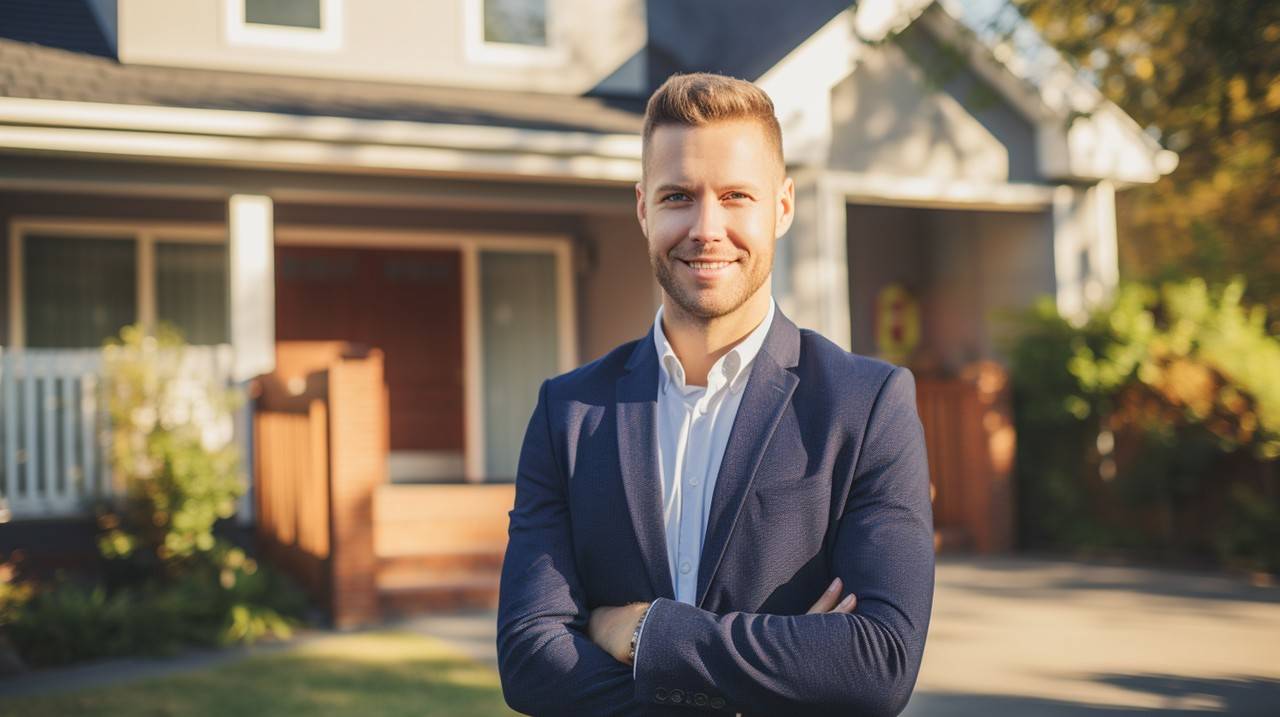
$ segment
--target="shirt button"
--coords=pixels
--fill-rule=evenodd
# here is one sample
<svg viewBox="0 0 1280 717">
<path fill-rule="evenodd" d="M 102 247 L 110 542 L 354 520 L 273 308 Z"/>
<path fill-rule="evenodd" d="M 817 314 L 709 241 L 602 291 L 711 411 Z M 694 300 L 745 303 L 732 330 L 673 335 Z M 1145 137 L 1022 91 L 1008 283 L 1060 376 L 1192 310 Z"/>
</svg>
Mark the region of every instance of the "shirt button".
<svg viewBox="0 0 1280 717">
<path fill-rule="evenodd" d="M 680 566 L 680 572 L 683 574 L 688 574 L 691 570 L 691 563 L 687 561 L 683 561 Z"/>
<path fill-rule="evenodd" d="M 694 478 L 690 478 L 688 482 L 690 486 L 698 486 L 700 483 L 700 479 L 695 477 Z"/>
</svg>

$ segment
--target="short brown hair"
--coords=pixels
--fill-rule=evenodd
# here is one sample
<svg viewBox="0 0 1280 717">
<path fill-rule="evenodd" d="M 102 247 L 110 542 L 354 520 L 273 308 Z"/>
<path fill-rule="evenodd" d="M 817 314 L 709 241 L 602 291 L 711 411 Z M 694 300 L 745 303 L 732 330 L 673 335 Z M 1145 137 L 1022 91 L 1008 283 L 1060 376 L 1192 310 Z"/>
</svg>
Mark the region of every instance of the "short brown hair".
<svg viewBox="0 0 1280 717">
<path fill-rule="evenodd" d="M 777 158 L 780 169 L 785 170 L 782 147 L 781 130 L 772 101 L 763 90 L 751 82 L 723 75 L 708 73 L 673 74 L 657 89 L 647 102 L 642 135 L 642 164 L 647 169 L 648 146 L 657 127 L 665 125 L 677 125 L 695 127 L 726 121 L 753 121 L 760 125 Z"/>
</svg>

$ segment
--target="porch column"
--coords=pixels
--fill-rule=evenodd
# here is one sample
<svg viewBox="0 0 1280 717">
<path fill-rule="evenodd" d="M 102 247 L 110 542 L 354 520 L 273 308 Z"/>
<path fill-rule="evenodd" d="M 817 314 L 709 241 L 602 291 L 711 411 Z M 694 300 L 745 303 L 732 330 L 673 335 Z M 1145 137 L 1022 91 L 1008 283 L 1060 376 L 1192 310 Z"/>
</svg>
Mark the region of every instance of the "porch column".
<svg viewBox="0 0 1280 717">
<path fill-rule="evenodd" d="M 275 366 L 273 204 L 271 198 L 263 195 L 236 194 L 228 199 L 230 334 L 234 352 L 233 379 L 238 382 L 272 372 Z"/>
<path fill-rule="evenodd" d="M 1063 185 L 1054 190 L 1053 205 L 1054 256 L 1057 306 L 1060 313 L 1073 321 L 1083 321 L 1089 310 L 1109 299 L 1118 285 L 1119 278 L 1114 186 L 1108 181 L 1085 187 Z"/>
<path fill-rule="evenodd" d="M 796 183 L 796 215 L 790 230 L 778 243 L 774 274 L 774 294 L 779 306 L 797 325 L 816 330 L 848 351 L 851 347 L 851 331 L 849 305 L 846 214 L 844 196 L 830 185 L 821 171 L 800 169 L 792 173 Z"/>
<path fill-rule="evenodd" d="M 273 203 L 270 197 L 262 195 L 239 194 L 229 197 L 227 207 L 228 247 L 229 325 L 232 348 L 231 378 L 242 390 L 242 395 L 247 395 L 247 383 L 256 376 L 271 373 L 275 368 L 274 295 L 274 246 Z M 247 479 L 246 490 L 238 504 L 236 518 L 241 525 L 252 524 L 255 484 L 253 472 L 252 406 L 246 401 L 235 417 L 236 440 L 241 449 L 241 468 Z"/>
</svg>

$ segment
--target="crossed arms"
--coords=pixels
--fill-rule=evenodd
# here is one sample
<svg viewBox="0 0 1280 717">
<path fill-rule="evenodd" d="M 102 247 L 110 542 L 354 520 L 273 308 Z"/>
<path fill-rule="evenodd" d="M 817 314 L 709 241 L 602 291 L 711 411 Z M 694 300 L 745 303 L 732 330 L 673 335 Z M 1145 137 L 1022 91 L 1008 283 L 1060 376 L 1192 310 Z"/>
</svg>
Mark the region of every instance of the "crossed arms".
<svg viewBox="0 0 1280 717">
<path fill-rule="evenodd" d="M 683 699 L 679 707 L 720 715 L 740 711 L 751 715 L 781 713 L 864 715 L 896 715 L 905 707 L 918 675 L 931 610 L 934 576 L 933 532 L 925 445 L 915 406 L 914 380 L 908 369 L 896 368 L 884 382 L 873 407 L 832 551 L 832 571 L 857 597 L 856 611 L 786 615 L 740 612 L 715 613 L 665 598 L 657 598 L 648 616 L 633 668 L 614 658 L 587 636 L 589 611 L 574 561 L 565 475 L 553 451 L 544 383 L 523 446 L 502 579 L 498 631 L 499 667 L 504 694 L 511 708 L 533 715 L 651 715 L 673 707 L 669 694 L 709 696 L 700 706 Z"/>
</svg>

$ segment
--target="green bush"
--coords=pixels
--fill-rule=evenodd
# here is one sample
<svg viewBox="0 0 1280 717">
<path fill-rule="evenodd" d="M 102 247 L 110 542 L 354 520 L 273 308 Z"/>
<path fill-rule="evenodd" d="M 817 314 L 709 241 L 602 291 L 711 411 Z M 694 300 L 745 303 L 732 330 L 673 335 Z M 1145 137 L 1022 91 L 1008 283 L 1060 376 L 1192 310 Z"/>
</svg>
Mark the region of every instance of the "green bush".
<svg viewBox="0 0 1280 717">
<path fill-rule="evenodd" d="M 231 439 L 231 413 L 239 398 L 209 376 L 182 369 L 185 344 L 176 330 L 162 326 L 154 336 L 133 325 L 107 347 L 105 378 L 112 421 L 111 461 L 113 474 L 123 481 L 123 496 L 98 506 L 99 546 L 110 580 L 92 584 L 63 575 L 47 585 L 3 584 L 0 593 L 0 637 L 6 637 L 28 664 L 51 665 L 99 657 L 134 654 L 168 654 L 189 645 L 223 645 L 255 641 L 266 636 L 287 637 L 307 606 L 301 592 L 281 575 L 267 569 L 214 532 L 217 521 L 231 517 L 244 487 L 238 453 Z"/>
<path fill-rule="evenodd" d="M 267 636 L 287 639 L 306 604 L 301 592 L 275 572 L 259 569 L 248 559 L 241 568 L 232 570 L 229 577 L 194 569 L 175 581 L 155 582 L 108 591 L 103 585 L 86 584 L 64 576 L 42 589 L 29 591 L 21 600 L 12 600 L 0 626 L 29 666 L 47 666 L 97 658 L 128 655 L 169 655 L 189 646 L 224 646 L 239 643 L 250 643 Z"/>
<path fill-rule="evenodd" d="M 1165 557 L 1207 557 L 1246 568 L 1280 571 L 1275 535 L 1280 523 L 1275 466 L 1280 455 L 1280 339 L 1267 333 L 1263 308 L 1243 306 L 1244 285 L 1238 280 L 1214 290 L 1197 278 L 1155 287 L 1129 283 L 1119 288 L 1112 301 L 1076 325 L 1059 316 L 1051 298 L 1044 298 L 1020 318 L 1010 351 L 1019 457 L 1017 471 L 1021 541 L 1030 547 L 1130 550 Z"/>
</svg>

